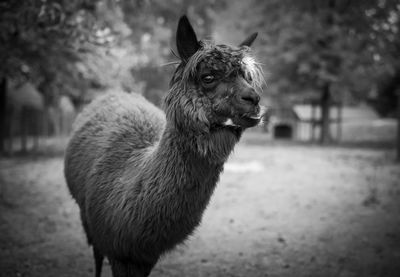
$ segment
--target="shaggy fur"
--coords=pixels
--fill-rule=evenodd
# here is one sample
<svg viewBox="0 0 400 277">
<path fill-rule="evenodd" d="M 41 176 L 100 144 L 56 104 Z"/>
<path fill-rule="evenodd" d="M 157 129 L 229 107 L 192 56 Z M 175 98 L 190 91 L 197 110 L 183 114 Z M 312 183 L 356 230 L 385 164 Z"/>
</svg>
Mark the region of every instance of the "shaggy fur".
<svg viewBox="0 0 400 277">
<path fill-rule="evenodd" d="M 114 277 L 148 276 L 161 255 L 186 239 L 200 223 L 202 216 L 217 183 L 225 162 L 244 129 L 256 125 L 260 120 L 259 96 L 255 90 L 260 87 L 262 74 L 248 47 L 254 39 L 254 35 L 244 42 L 244 46 L 232 47 L 197 41 L 196 35 L 186 17 L 182 17 L 178 25 L 177 38 L 178 51 L 182 60 L 172 79 L 170 91 L 165 98 L 164 113 L 137 94 L 117 93 L 106 95 L 95 100 L 78 116 L 65 156 L 65 174 L 69 190 L 79 206 L 82 222 L 89 244 L 93 246 L 96 267 L 95 276 L 100 277 L 104 256 L 109 259 Z"/>
</svg>

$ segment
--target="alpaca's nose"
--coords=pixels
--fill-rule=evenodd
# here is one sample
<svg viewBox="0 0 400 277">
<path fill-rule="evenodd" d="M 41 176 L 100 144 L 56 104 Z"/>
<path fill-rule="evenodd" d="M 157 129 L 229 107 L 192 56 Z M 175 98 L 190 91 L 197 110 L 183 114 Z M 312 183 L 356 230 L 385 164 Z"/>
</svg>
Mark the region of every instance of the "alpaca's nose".
<svg viewBox="0 0 400 277">
<path fill-rule="evenodd" d="M 258 105 L 258 104 L 260 101 L 260 96 L 253 90 L 249 90 L 247 91 L 241 95 L 241 100 L 246 103 L 248 103 L 254 105 Z"/>
</svg>

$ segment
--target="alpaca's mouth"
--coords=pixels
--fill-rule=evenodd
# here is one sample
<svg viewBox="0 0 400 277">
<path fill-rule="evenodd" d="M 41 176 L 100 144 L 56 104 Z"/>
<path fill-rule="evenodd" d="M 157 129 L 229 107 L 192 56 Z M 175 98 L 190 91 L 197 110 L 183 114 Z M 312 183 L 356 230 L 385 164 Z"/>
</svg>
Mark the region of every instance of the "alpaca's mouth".
<svg viewBox="0 0 400 277">
<path fill-rule="evenodd" d="M 247 116 L 242 116 L 228 119 L 221 125 L 227 127 L 244 128 L 248 128 L 253 127 L 260 123 L 262 117 L 261 115 L 257 115 L 249 116 L 245 115 Z"/>
<path fill-rule="evenodd" d="M 248 128 L 253 127 L 260 124 L 262 122 L 264 122 L 264 119 L 267 113 L 267 108 L 262 106 L 260 106 L 257 112 L 253 113 L 246 113 L 239 116 L 235 116 L 231 118 L 228 118 L 220 125 L 219 126 L 244 129 Z"/>
<path fill-rule="evenodd" d="M 252 120 L 256 120 L 260 121 L 262 118 L 262 116 L 261 115 L 258 115 L 254 116 L 250 116 L 244 117 L 245 119 Z"/>
<path fill-rule="evenodd" d="M 245 116 L 239 117 L 239 118 L 235 120 L 237 125 L 238 125 L 244 128 L 248 128 L 253 127 L 259 124 L 262 118 L 262 116 L 260 115 L 257 115 L 253 116 Z"/>
<path fill-rule="evenodd" d="M 267 113 L 267 108 L 262 106 L 261 106 L 257 114 L 247 114 L 242 116 L 238 118 L 237 124 L 241 126 L 241 127 L 248 128 L 253 127 L 260 124 L 263 120 L 265 116 Z"/>
<path fill-rule="evenodd" d="M 244 128 L 248 128 L 253 127 L 257 125 L 261 122 L 264 115 L 265 109 L 264 107 L 259 107 L 258 106 L 257 111 L 250 113 L 246 113 L 239 116 L 234 119 L 233 120 L 234 123 Z"/>
</svg>

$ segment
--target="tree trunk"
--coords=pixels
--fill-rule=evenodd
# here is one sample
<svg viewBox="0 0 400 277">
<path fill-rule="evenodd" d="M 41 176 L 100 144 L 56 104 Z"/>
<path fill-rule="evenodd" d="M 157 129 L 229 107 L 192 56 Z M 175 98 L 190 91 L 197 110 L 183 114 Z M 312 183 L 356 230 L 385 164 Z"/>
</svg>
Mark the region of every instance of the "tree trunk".
<svg viewBox="0 0 400 277">
<path fill-rule="evenodd" d="M 310 122 L 311 130 L 311 141 L 314 142 L 315 140 L 315 128 L 317 123 L 316 112 L 316 106 L 313 101 L 313 103 L 311 103 L 311 124 Z"/>
<path fill-rule="evenodd" d="M 0 153 L 4 153 L 6 149 L 6 142 L 7 130 L 6 126 L 7 122 L 6 115 L 7 117 L 7 81 L 6 77 L 3 77 L 0 84 Z"/>
<path fill-rule="evenodd" d="M 21 147 L 21 152 L 25 154 L 28 150 L 27 144 L 28 140 L 28 120 L 29 114 L 28 116 L 27 108 L 23 107 L 22 108 L 21 112 L 20 125 L 20 129 Z"/>
<path fill-rule="evenodd" d="M 337 138 L 337 142 L 340 142 L 342 137 L 342 123 L 343 109 L 343 105 L 342 100 L 337 106 Z"/>
<path fill-rule="evenodd" d="M 332 139 L 330 129 L 330 109 L 331 103 L 330 84 L 326 83 L 323 88 L 321 100 L 321 124 L 320 143 L 324 145 L 325 145 L 331 142 Z"/>
<path fill-rule="evenodd" d="M 49 108 L 45 107 L 43 112 L 42 121 L 42 135 L 47 138 L 50 136 L 49 133 L 49 122 L 48 117 L 49 117 L 48 113 L 48 109 Z"/>
<path fill-rule="evenodd" d="M 397 125 L 397 161 L 400 161 L 400 87 L 397 91 Z"/>
</svg>

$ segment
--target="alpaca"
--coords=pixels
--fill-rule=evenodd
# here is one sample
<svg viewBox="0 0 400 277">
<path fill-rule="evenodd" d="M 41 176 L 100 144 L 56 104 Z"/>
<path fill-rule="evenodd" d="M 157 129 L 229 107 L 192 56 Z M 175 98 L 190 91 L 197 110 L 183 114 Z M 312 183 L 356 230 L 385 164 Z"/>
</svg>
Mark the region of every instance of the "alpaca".
<svg viewBox="0 0 400 277">
<path fill-rule="evenodd" d="M 82 223 L 89 245 L 92 245 L 95 262 L 95 276 L 100 277 L 104 257 L 108 257 L 114 277 L 148 276 L 161 255 L 172 249 L 187 238 L 199 224 L 227 159 L 245 129 L 257 125 L 262 118 L 258 91 L 261 87 L 263 78 L 260 66 L 254 59 L 249 48 L 257 34 L 252 35 L 237 47 L 215 44 L 209 41 L 198 41 L 195 33 L 186 16 L 179 20 L 176 38 L 177 49 L 181 60 L 170 82 L 170 89 L 165 98 L 164 113 L 139 95 L 126 93 L 113 93 L 100 97 L 87 106 L 77 118 L 65 155 L 65 176 L 71 194 L 79 206 Z"/>
</svg>

